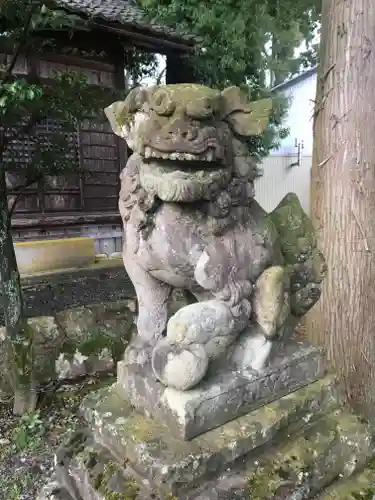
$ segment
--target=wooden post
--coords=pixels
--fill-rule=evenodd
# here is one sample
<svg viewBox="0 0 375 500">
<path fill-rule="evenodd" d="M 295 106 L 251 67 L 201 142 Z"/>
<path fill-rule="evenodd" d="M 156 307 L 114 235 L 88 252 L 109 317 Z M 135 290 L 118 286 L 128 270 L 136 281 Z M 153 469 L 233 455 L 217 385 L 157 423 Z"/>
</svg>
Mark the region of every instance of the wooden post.
<svg viewBox="0 0 375 500">
<path fill-rule="evenodd" d="M 40 58 L 38 54 L 32 51 L 27 57 L 28 76 L 31 82 L 37 82 L 39 77 L 39 70 Z M 37 181 L 36 186 L 36 195 L 38 199 L 38 209 L 37 207 L 38 212 L 44 213 L 45 211 L 44 183 L 42 178 L 42 180 Z M 35 125 L 34 128 L 35 131 Z"/>
<path fill-rule="evenodd" d="M 115 88 L 118 90 L 124 90 L 124 99 L 126 92 L 125 65 L 125 52 L 123 47 L 120 43 L 116 48 L 115 61 Z M 119 174 L 125 166 L 128 158 L 128 153 L 127 146 L 124 140 L 119 137 L 116 138 L 118 158 L 119 168 Z M 120 179 L 118 179 L 118 185 L 120 191 Z"/>
<path fill-rule="evenodd" d="M 188 56 L 184 54 L 172 53 L 167 56 L 166 79 L 166 84 L 189 83 L 198 83 L 196 75 L 194 69 Z"/>
</svg>

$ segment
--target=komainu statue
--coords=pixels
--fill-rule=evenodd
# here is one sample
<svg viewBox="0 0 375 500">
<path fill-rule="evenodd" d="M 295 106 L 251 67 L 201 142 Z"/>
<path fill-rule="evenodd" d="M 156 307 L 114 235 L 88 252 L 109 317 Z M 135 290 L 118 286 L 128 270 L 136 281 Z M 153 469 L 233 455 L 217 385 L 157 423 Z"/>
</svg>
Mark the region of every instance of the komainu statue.
<svg viewBox="0 0 375 500">
<path fill-rule="evenodd" d="M 320 296 L 320 284 L 325 274 L 324 258 L 317 248 L 313 229 L 295 194 L 287 195 L 272 213 L 267 214 L 254 199 L 254 180 L 257 174 L 257 159 L 249 153 L 248 145 L 251 137 L 261 134 L 268 125 L 272 104 L 269 100 L 250 102 L 247 93 L 234 86 L 220 92 L 200 85 L 184 84 L 132 89 L 124 101 L 114 103 L 106 109 L 106 114 L 115 133 L 124 139 L 133 152 L 121 174 L 121 187 L 119 207 L 124 227 L 123 259 L 126 270 L 135 287 L 139 305 L 137 346 L 151 357 L 154 374 L 166 386 L 185 391 L 197 386 L 205 376 L 210 365 L 220 365 L 219 359 L 237 369 L 259 371 L 267 364 L 274 341 L 279 339 L 313 306 Z M 168 321 L 167 302 L 173 288 L 185 289 L 195 301 L 181 308 Z"/>
</svg>

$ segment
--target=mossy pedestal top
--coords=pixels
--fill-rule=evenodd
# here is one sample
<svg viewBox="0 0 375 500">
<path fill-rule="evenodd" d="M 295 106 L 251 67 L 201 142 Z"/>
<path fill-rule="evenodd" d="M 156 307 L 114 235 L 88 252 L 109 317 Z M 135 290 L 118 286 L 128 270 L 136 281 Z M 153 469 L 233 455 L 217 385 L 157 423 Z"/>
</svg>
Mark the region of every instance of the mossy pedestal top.
<svg viewBox="0 0 375 500">
<path fill-rule="evenodd" d="M 123 392 L 123 396 L 140 412 L 150 415 L 157 421 L 168 424 L 170 432 L 180 439 L 188 440 L 245 414 L 306 385 L 325 375 L 326 361 L 322 350 L 306 342 L 291 340 L 277 345 L 268 367 L 258 373 L 251 371 L 241 371 L 222 366 L 214 366 L 206 378 L 198 387 L 188 391 L 179 391 L 165 386 L 155 378 L 150 362 L 134 361 L 122 361 L 117 364 L 118 384 Z"/>
</svg>

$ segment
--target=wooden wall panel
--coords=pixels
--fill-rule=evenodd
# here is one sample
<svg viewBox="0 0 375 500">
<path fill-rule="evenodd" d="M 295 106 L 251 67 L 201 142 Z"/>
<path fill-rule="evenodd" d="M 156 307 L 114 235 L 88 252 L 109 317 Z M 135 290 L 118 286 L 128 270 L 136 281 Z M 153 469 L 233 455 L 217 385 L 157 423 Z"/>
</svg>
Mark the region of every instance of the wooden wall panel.
<svg viewBox="0 0 375 500">
<path fill-rule="evenodd" d="M 38 148 L 48 149 L 51 135 L 62 133 L 61 124 L 55 120 L 49 119 L 44 121 L 35 128 L 33 136 L 35 140 L 26 135 L 13 142 L 4 157 L 6 163 L 14 165 L 7 175 L 10 207 L 17 198 L 16 217 L 31 217 L 46 214 L 72 214 L 87 213 L 87 217 L 96 216 L 95 212 L 118 213 L 119 176 L 124 145 L 113 133 L 108 122 L 84 122 L 80 129 L 65 136 L 68 144 L 64 150 L 65 158 L 71 162 L 74 172 L 69 174 L 44 176 L 43 180 L 26 187 L 19 189 L 26 181 L 24 173 L 26 167 L 32 160 Z M 97 61 L 74 56 L 44 53 L 42 57 L 34 54 L 29 60 L 21 55 L 14 70 L 15 74 L 22 75 L 32 74 L 46 79 L 50 77 L 53 71 L 76 71 L 87 76 L 88 83 L 107 88 L 124 88 L 122 65 L 124 60 L 122 54 L 117 65 L 112 62 Z M 11 55 L 0 54 L 0 63 L 9 62 Z"/>
</svg>

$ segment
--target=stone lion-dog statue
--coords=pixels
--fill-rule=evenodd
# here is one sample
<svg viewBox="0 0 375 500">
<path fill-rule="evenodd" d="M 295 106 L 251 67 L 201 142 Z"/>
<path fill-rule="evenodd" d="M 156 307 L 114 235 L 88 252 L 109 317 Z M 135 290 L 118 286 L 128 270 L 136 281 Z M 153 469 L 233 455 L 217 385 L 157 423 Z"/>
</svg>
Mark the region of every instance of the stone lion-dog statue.
<svg viewBox="0 0 375 500">
<path fill-rule="evenodd" d="M 314 231 L 296 196 L 288 194 L 271 214 L 266 213 L 254 199 L 254 180 L 257 175 L 258 158 L 250 154 L 249 142 L 267 128 L 273 104 L 269 98 L 251 102 L 246 91 L 237 87 L 231 87 L 221 91 L 195 84 L 176 84 L 132 89 L 124 101 L 114 103 L 104 110 L 114 132 L 126 141 L 133 152 L 121 174 L 119 206 L 124 228 L 123 260 L 127 272 L 135 288 L 138 301 L 137 339 L 138 351 L 150 353 L 154 375 L 166 386 L 185 391 L 197 386 L 213 363 L 223 360 L 237 369 L 259 371 L 267 364 L 273 342 L 281 337 L 286 325 L 293 324 L 313 306 L 320 296 L 320 284 L 326 272 L 324 258 L 317 248 Z M 173 288 L 185 289 L 194 298 L 194 302 L 182 307 L 168 320 L 167 303 Z"/>
</svg>

